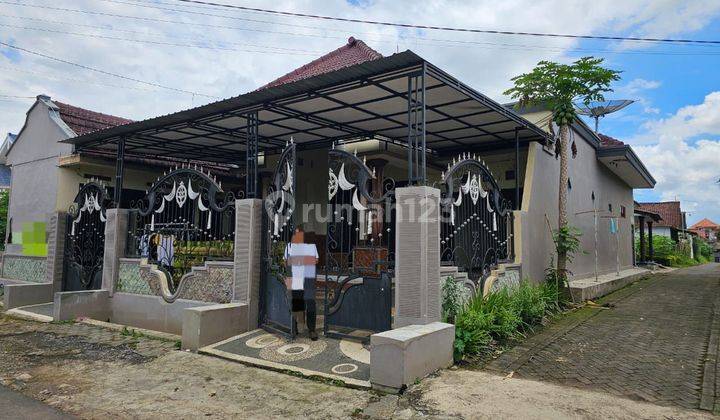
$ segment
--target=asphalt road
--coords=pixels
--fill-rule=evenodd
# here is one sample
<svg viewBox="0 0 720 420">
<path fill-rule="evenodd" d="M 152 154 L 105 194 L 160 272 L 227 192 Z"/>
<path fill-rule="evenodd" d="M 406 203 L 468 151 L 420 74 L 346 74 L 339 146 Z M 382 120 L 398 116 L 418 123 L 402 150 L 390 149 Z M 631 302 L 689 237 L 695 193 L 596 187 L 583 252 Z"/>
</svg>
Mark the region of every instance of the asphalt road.
<svg viewBox="0 0 720 420">
<path fill-rule="evenodd" d="M 0 385 L 0 419 L 24 420 L 29 419 L 35 420 L 39 419 L 48 420 L 73 419 L 75 418 L 59 411 L 40 402 L 8 388 L 4 386 Z"/>
</svg>

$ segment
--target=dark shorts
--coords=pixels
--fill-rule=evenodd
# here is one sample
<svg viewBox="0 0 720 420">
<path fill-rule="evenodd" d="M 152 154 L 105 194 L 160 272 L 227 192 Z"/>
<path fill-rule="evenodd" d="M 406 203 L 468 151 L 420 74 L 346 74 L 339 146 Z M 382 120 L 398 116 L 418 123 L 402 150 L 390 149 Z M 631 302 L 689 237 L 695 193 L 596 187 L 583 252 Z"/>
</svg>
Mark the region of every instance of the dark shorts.
<svg viewBox="0 0 720 420">
<path fill-rule="evenodd" d="M 305 278 L 304 283 L 304 290 L 292 290 L 291 293 L 292 307 L 292 311 L 301 311 L 305 310 L 305 300 L 314 300 L 316 293 L 315 278 Z"/>
</svg>

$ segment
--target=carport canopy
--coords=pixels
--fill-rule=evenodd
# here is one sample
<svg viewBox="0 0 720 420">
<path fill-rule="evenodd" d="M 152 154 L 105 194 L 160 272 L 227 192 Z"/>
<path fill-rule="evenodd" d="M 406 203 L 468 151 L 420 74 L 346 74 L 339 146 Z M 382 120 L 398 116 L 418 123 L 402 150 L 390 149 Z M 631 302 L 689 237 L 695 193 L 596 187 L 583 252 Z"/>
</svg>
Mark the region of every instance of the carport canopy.
<svg viewBox="0 0 720 420">
<path fill-rule="evenodd" d="M 441 156 L 496 148 L 515 146 L 516 135 L 519 143 L 546 139 L 546 133 L 511 110 L 472 89 L 411 51 L 407 51 L 298 81 L 255 91 L 195 108 L 84 134 L 63 141 L 74 145 L 76 152 L 95 151 L 124 155 L 159 156 L 228 164 L 244 164 L 247 157 L 248 137 L 256 138 L 258 152 L 269 154 L 278 153 L 292 136 L 299 149 L 327 147 L 334 141 L 347 142 L 375 138 L 402 145 L 420 146 L 422 142 L 410 138 L 422 138 L 424 125 L 424 145 L 428 152 Z M 124 153 L 117 150 L 124 139 Z"/>
</svg>

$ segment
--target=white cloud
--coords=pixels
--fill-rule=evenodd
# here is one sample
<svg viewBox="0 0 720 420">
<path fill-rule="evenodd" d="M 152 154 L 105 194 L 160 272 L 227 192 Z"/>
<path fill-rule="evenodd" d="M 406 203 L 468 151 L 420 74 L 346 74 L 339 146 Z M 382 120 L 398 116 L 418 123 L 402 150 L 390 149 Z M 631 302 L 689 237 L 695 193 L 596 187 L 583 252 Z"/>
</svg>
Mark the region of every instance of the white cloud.
<svg viewBox="0 0 720 420">
<path fill-rule="evenodd" d="M 25 3 L 42 7 L 4 5 L 0 23 L 0 39 L 69 60 L 141 79 L 221 97 L 229 97 L 248 91 L 343 44 L 349 35 L 356 36 L 386 55 L 399 50 L 412 49 L 481 91 L 499 99 L 511 76 L 528 70 L 541 59 L 564 60 L 575 54 L 573 40 L 423 31 L 285 17 L 184 4 L 168 0 L 156 2 L 61 0 L 50 3 L 31 0 Z M 584 33 L 604 33 L 635 28 L 648 33 L 668 35 L 675 32 L 677 24 L 687 28 L 700 27 L 718 8 L 709 3 L 705 8 L 687 6 L 679 2 L 645 0 L 625 3 L 620 7 L 612 0 L 570 4 L 560 0 L 489 2 L 417 2 L 382 0 L 361 2 L 359 6 L 337 1 L 283 0 L 271 4 L 276 9 L 399 22 L 428 23 L 448 26 L 547 32 Z M 45 93 L 70 103 L 113 114 L 140 119 L 188 108 L 209 100 L 148 87 L 86 71 L 20 52 L 19 62 L 0 54 L 0 94 L 30 96 Z M 30 101 L 0 101 L 0 130 L 16 132 L 21 126 Z M 81 33 L 149 41 L 154 43 L 140 43 L 56 33 L 47 30 Z M 164 45 L 157 42 L 211 46 L 220 50 Z M 87 14 L 56 10 L 51 7 L 87 10 L 106 14 Z M 652 22 L 674 22 L 665 32 Z M 131 19 L 109 16 L 107 13 L 136 16 L 144 19 Z M 146 18 L 180 21 L 185 24 L 154 22 Z M 188 14 L 166 9 L 185 10 L 203 14 Z M 27 19 L 39 19 L 66 22 L 62 24 Z M 18 26 L 44 29 L 39 31 L 18 28 Z M 267 6 L 259 0 L 248 5 Z"/>
<path fill-rule="evenodd" d="M 692 213 L 690 220 L 695 221 L 703 217 L 720 220 L 720 149 L 720 90 L 707 95 L 701 104 L 685 106 L 668 118 L 650 121 L 644 125 L 647 132 L 630 141 L 635 144 L 642 143 L 646 145 L 634 146 L 637 153 L 658 182 L 655 188 L 662 200 L 672 200 L 678 198 L 683 202 L 683 209 Z"/>
<path fill-rule="evenodd" d="M 641 78 L 636 78 L 615 89 L 614 96 L 620 98 L 634 100 L 643 107 L 643 113 L 650 114 L 659 114 L 660 112 L 659 108 L 653 106 L 651 101 L 646 97 L 644 93 L 649 90 L 653 90 L 658 88 L 662 85 L 660 81 L 652 80 L 648 80 Z"/>
</svg>

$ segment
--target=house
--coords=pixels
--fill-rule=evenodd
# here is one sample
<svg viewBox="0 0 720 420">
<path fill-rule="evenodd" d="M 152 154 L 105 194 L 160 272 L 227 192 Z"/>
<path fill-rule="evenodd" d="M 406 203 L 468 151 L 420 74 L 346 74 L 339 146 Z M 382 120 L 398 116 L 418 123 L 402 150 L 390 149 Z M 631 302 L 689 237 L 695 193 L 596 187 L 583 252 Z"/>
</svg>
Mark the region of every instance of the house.
<svg viewBox="0 0 720 420">
<path fill-rule="evenodd" d="M 653 225 L 653 234 L 672 238 L 676 243 L 686 230 L 685 215 L 682 211 L 680 201 L 668 201 L 666 202 L 651 202 L 639 203 L 639 208 L 660 215 L 661 220 Z"/>
<path fill-rule="evenodd" d="M 572 125 L 570 146 L 569 169 L 568 216 L 569 224 L 580 229 L 582 252 L 577 254 L 569 266 L 572 279 L 581 279 L 628 269 L 634 267 L 633 237 L 634 189 L 653 188 L 656 182 L 630 146 L 621 141 L 605 135 L 595 133 L 579 118 Z M 555 155 L 555 148 L 539 143 L 530 143 L 528 147 L 528 162 L 526 166 L 520 217 L 523 222 L 520 228 L 523 233 L 521 256 L 523 275 L 533 279 L 541 279 L 553 256 L 553 242 L 548 222 L 554 227 L 557 222 L 557 208 L 559 164 Z M 523 116 L 548 132 L 553 138 L 557 133 L 550 121 L 550 111 L 536 109 L 520 110 Z"/>
<path fill-rule="evenodd" d="M 8 132 L 5 138 L 0 146 L 0 191 L 6 191 L 10 189 L 10 184 L 11 180 L 10 176 L 10 169 L 7 164 L 6 157 L 7 152 L 18 136 Z"/>
<path fill-rule="evenodd" d="M 718 234 L 720 233 L 720 226 L 707 218 L 703 218 L 703 219 L 696 223 L 691 226 L 688 230 L 695 233 L 700 237 L 710 242 L 716 242 L 718 238 Z"/>
<path fill-rule="evenodd" d="M 99 130 L 133 122 L 128 119 L 92 111 L 55 100 L 45 95 L 39 95 L 28 111 L 25 123 L 17 136 L 8 137 L 2 149 L 8 170 L 12 170 L 12 178 L 8 214 L 8 225 L 12 233 L 12 243 L 7 246 L 8 254 L 41 257 L 47 256 L 47 224 L 49 215 L 58 211 L 67 211 L 74 199 L 81 185 L 91 180 L 97 180 L 106 184 L 109 197 L 113 197 L 114 192 L 112 180 L 115 176 L 114 157 L 100 150 L 76 154 L 71 146 L 60 141 Z M 167 159 L 161 156 L 139 157 L 128 154 L 123 199 L 123 204 L 127 206 L 134 200 L 143 195 L 148 186 L 148 180 L 155 178 L 164 171 L 179 164 L 179 160 Z M 3 172 L 0 165 L 0 181 Z M 220 174 L 229 174 L 221 169 Z"/>
<path fill-rule="evenodd" d="M 82 245 L 90 234 L 105 246 L 100 263 L 75 260 L 72 267 L 88 280 L 68 287 L 67 273 L 47 272 L 47 287 L 67 291 L 55 298 L 82 299 L 92 294 L 72 294 L 102 287 L 96 298 L 113 322 L 180 333 L 183 310 L 214 303 L 243 302 L 247 324 L 291 332 L 281 260 L 293 227 L 301 224 L 320 250 L 319 287 L 325 287 L 325 333 L 351 337 L 350 330 L 383 331 L 390 327 L 439 317 L 439 282 L 450 275 L 480 294 L 527 278 L 540 283 L 553 259 L 553 229 L 557 227 L 559 166 L 554 146 L 556 131 L 549 123 L 550 111 L 541 107 L 520 109 L 494 101 L 410 50 L 384 57 L 361 41 L 350 37 L 347 44 L 251 92 L 187 110 L 140 121 L 117 120 L 91 131 L 34 137 L 46 148 L 63 147 L 47 157 L 50 176 L 41 190 L 24 174 L 13 181 L 15 208 L 30 210 L 40 191 L 55 191 L 49 205 L 32 215 L 35 221 L 74 202 L 79 208 L 65 226 L 65 243 Z M 581 230 L 582 249 L 568 267 L 575 279 L 633 268 L 633 188 L 652 188 L 656 182 L 629 145 L 598 135 L 579 119 L 572 124 L 568 209 L 570 224 Z M 95 195 L 77 193 L 83 179 L 106 179 L 115 203 L 98 203 Z M 37 118 L 57 130 L 61 106 L 41 96 Z M 161 160 L 182 163 L 159 176 L 146 164 Z M 33 144 L 21 135 L 9 156 L 22 168 L 22 143 Z M 63 229 L 48 226 L 48 237 L 59 243 Z M 77 257 L 48 252 L 48 267 L 56 266 L 58 258 Z M 132 208 L 126 197 L 134 194 L 144 205 Z M 27 127 L 34 127 L 35 109 L 30 109 Z M 12 217 L 30 217 L 30 213 L 16 210 Z M 148 251 L 151 235 L 158 250 Z M 225 170 L 225 180 L 210 174 Z M 187 266 L 174 264 L 184 255 Z M 102 230 L 112 242 L 96 234 Z"/>
</svg>

